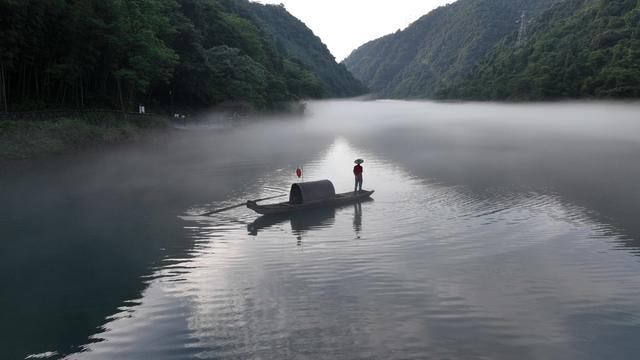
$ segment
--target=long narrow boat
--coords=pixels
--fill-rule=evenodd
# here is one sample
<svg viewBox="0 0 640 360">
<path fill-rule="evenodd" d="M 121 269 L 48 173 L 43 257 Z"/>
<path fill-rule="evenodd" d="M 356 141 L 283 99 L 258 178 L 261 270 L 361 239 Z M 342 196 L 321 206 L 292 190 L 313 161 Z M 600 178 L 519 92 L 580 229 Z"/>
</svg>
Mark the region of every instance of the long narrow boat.
<svg viewBox="0 0 640 360">
<path fill-rule="evenodd" d="M 364 200 L 369 198 L 374 192 L 374 190 L 365 190 L 336 194 L 332 183 L 327 180 L 312 182 L 292 184 L 289 201 L 273 204 L 259 205 L 254 201 L 247 201 L 246 206 L 250 209 L 260 214 L 268 215 L 273 214 L 280 214 L 324 207 L 337 206 Z"/>
</svg>

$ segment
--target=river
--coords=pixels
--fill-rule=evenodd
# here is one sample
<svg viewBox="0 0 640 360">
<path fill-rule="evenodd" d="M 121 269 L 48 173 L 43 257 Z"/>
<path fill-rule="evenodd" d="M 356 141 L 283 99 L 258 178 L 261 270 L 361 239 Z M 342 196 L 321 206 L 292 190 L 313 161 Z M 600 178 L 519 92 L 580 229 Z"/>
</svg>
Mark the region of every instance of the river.
<svg viewBox="0 0 640 360">
<path fill-rule="evenodd" d="M 640 103 L 475 104 L 386 101 L 310 101 L 306 116 L 257 119 L 227 130 L 185 129 L 143 142 L 3 166 L 0 176 L 0 358 L 137 359 L 231 358 L 324 359 L 629 359 L 640 353 L 640 221 Z M 278 218 L 263 218 L 243 207 L 206 218 L 200 212 L 286 192 L 300 166 L 306 180 L 331 179 L 339 192 L 353 189 L 352 165 L 355 158 L 364 158 L 364 188 L 376 190 L 372 201 Z"/>
</svg>

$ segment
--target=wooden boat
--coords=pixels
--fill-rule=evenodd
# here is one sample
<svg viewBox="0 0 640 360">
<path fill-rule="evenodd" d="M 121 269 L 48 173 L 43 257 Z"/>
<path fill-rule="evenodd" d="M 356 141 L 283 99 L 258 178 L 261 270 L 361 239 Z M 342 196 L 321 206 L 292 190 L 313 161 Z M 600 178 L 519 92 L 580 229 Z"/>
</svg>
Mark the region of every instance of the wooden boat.
<svg viewBox="0 0 640 360">
<path fill-rule="evenodd" d="M 332 183 L 328 180 L 292 184 L 289 201 L 274 204 L 258 205 L 256 201 L 247 201 L 246 206 L 251 209 L 260 214 L 268 215 L 273 214 L 281 214 L 317 208 L 338 206 L 368 199 L 374 192 L 374 190 L 366 190 L 336 194 Z"/>
</svg>

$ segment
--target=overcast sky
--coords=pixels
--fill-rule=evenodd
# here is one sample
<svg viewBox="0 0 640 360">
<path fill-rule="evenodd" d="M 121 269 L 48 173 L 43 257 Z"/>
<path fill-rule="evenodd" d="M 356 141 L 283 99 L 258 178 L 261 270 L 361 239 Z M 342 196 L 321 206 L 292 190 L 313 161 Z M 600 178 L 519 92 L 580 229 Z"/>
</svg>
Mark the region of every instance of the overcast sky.
<svg viewBox="0 0 640 360">
<path fill-rule="evenodd" d="M 367 42 L 405 27 L 438 6 L 453 2 L 455 0 L 260 0 L 261 3 L 283 3 L 289 12 L 304 22 L 315 34 L 321 38 L 339 62 L 350 54 L 354 49 Z"/>
</svg>

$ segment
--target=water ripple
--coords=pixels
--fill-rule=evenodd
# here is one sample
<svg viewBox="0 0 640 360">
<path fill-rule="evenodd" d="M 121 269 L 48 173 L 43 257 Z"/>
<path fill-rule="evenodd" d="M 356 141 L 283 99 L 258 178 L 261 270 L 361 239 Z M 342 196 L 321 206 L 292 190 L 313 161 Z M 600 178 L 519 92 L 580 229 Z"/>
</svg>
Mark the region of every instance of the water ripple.
<svg viewBox="0 0 640 360">
<path fill-rule="evenodd" d="M 626 337 L 640 329 L 640 309 L 636 301 L 640 293 L 640 263 L 626 252 L 611 251 L 617 242 L 612 228 L 597 222 L 583 207 L 566 203 L 553 194 L 524 189 L 497 187 L 480 190 L 420 180 L 367 153 L 368 184 L 377 189 L 374 201 L 298 218 L 261 219 L 241 209 L 209 217 L 192 216 L 205 208 L 191 209 L 184 218 L 196 244 L 187 257 L 167 257 L 157 270 L 140 302 L 124 306 L 86 351 L 71 358 L 133 358 L 176 359 L 190 357 L 225 359 L 246 358 L 380 359 L 393 358 L 594 358 L 586 352 L 574 350 L 610 332 Z M 310 179 L 363 153 L 340 139 L 321 158 L 303 165 Z M 263 197 L 280 191 L 291 176 L 280 168 L 263 182 L 277 184 L 258 193 L 243 193 L 219 203 L 208 204 L 206 208 L 222 207 L 245 199 Z M 352 186 L 349 176 L 334 181 L 339 189 Z"/>
</svg>

